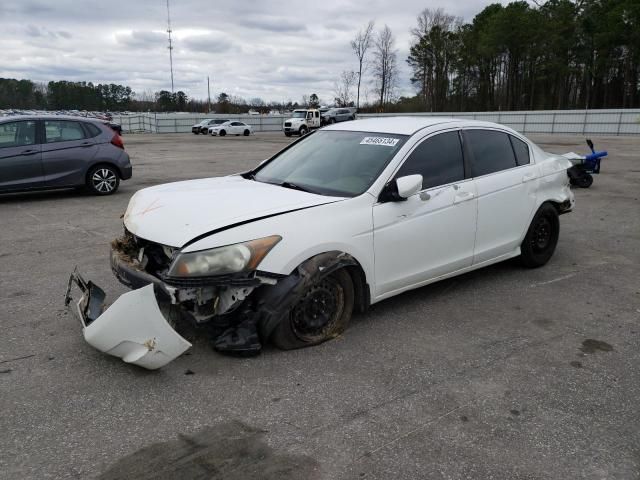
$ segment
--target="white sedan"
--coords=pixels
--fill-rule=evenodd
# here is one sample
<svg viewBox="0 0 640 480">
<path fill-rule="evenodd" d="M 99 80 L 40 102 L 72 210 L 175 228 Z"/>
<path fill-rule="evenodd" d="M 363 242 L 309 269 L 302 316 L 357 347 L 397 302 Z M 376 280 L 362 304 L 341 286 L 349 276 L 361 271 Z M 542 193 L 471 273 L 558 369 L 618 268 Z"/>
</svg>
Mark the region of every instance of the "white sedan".
<svg viewBox="0 0 640 480">
<path fill-rule="evenodd" d="M 72 277 L 84 292 L 76 307 L 88 342 L 102 351 L 147 368 L 159 368 L 191 346 L 171 327 L 176 309 L 195 324 L 208 323 L 217 333 L 216 350 L 248 355 L 257 353 L 268 340 L 284 350 L 314 345 L 335 337 L 347 328 L 353 311 L 365 311 L 370 305 L 400 293 L 518 256 L 525 267 L 540 267 L 550 260 L 559 237 L 559 217 L 575 206 L 566 171 L 572 164 L 564 157 L 546 153 L 518 132 L 494 123 L 427 117 L 387 117 L 334 124 L 300 139 L 250 171 L 230 176 L 178 182 L 146 188 L 133 195 L 124 217 L 125 236 L 112 243 L 111 267 L 120 281 L 134 290 L 125 294 L 103 313 L 104 292 L 75 273 Z"/>
<path fill-rule="evenodd" d="M 238 136 L 240 135 L 249 136 L 253 131 L 251 126 L 242 122 L 236 121 L 228 121 L 222 124 L 213 126 L 208 129 L 209 134 L 213 136 L 217 136 L 234 135 Z"/>
</svg>

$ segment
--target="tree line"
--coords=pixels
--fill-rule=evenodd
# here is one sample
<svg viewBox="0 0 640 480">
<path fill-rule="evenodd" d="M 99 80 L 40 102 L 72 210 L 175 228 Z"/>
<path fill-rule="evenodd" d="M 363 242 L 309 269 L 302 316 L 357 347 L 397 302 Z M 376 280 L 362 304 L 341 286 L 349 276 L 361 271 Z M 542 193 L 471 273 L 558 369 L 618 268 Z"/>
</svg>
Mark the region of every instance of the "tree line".
<svg viewBox="0 0 640 480">
<path fill-rule="evenodd" d="M 640 2 L 636 0 L 549 0 L 532 6 L 524 1 L 488 5 L 469 24 L 441 9 L 425 9 L 417 17 L 416 25 L 411 31 L 412 40 L 407 62 L 412 71 L 411 82 L 417 95 L 411 97 L 396 97 L 398 69 L 394 35 L 386 25 L 376 32 L 372 21 L 358 33 L 350 44 L 358 62 L 354 74 L 357 85 L 356 102 L 358 106 L 363 75 L 368 71 L 375 102 L 369 102 L 369 109 L 383 111 L 467 111 L 596 108 L 628 108 L 640 106 L 639 78 L 640 74 Z M 344 71 L 335 91 L 344 91 L 348 84 Z"/>
</svg>

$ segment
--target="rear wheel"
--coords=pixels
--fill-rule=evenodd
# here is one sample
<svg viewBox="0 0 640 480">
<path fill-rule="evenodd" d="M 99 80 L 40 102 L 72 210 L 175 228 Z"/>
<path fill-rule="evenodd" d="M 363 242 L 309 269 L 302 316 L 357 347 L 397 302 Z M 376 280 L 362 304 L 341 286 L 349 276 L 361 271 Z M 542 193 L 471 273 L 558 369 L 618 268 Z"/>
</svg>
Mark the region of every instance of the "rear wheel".
<svg viewBox="0 0 640 480">
<path fill-rule="evenodd" d="M 544 265 L 549 261 L 555 250 L 559 236 L 559 220 L 557 211 L 550 203 L 545 203 L 540 208 L 533 219 L 521 246 L 521 254 L 520 258 L 523 265 L 530 268 L 536 268 Z"/>
<path fill-rule="evenodd" d="M 582 188 L 588 188 L 592 185 L 593 181 L 593 177 L 591 174 L 585 173 L 580 177 L 576 180 L 577 187 L 578 186 Z"/>
<path fill-rule="evenodd" d="M 120 179 L 115 168 L 110 165 L 99 165 L 92 168 L 87 175 L 86 188 L 92 193 L 96 195 L 109 195 L 114 193 L 118 188 Z"/>
<path fill-rule="evenodd" d="M 273 342 L 278 348 L 286 350 L 301 348 L 316 345 L 333 338 L 337 336 L 347 328 L 353 310 L 354 298 L 354 287 L 350 275 L 345 269 L 341 269 L 323 278 L 311 285 L 275 330 L 271 338 Z"/>
</svg>

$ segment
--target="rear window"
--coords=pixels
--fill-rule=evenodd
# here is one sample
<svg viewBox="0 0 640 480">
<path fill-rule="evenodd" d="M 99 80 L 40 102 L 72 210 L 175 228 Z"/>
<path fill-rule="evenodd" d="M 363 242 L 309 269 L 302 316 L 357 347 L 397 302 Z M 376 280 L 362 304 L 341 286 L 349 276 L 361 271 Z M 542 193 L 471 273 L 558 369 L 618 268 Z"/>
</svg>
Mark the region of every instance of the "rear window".
<svg viewBox="0 0 640 480">
<path fill-rule="evenodd" d="M 86 123 L 84 124 L 89 134 L 89 138 L 92 138 L 98 136 L 101 132 L 100 128 L 94 124 L 92 123 Z"/>
<path fill-rule="evenodd" d="M 509 139 L 509 135 L 503 132 L 493 130 L 471 129 L 464 131 L 464 138 L 468 145 L 471 152 L 471 173 L 472 177 L 477 177 L 516 167 L 516 162 L 513 149 Z"/>
<path fill-rule="evenodd" d="M 530 159 L 529 148 L 527 144 L 514 136 L 510 136 L 510 138 L 514 151 L 516 157 L 516 161 L 519 166 L 526 165 L 530 163 Z"/>
<path fill-rule="evenodd" d="M 85 138 L 85 134 L 80 122 L 72 121 L 45 120 L 44 124 L 45 126 L 45 133 L 46 143 L 50 143 L 81 140 Z"/>
</svg>

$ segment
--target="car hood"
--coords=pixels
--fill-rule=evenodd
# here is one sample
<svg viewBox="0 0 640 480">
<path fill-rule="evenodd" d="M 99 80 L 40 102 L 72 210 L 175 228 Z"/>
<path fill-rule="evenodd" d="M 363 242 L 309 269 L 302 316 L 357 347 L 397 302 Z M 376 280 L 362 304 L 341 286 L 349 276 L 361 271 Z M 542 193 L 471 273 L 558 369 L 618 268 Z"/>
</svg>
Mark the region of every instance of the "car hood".
<svg viewBox="0 0 640 480">
<path fill-rule="evenodd" d="M 250 180 L 236 175 L 231 176 L 178 182 L 160 185 L 140 190 L 131 198 L 124 217 L 125 227 L 133 234 L 150 241 L 173 247 L 181 247 L 194 238 L 226 227 L 264 217 L 342 200 L 344 198 L 323 196 Z"/>
</svg>

